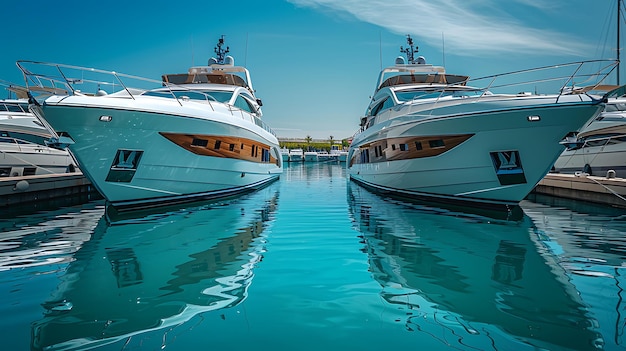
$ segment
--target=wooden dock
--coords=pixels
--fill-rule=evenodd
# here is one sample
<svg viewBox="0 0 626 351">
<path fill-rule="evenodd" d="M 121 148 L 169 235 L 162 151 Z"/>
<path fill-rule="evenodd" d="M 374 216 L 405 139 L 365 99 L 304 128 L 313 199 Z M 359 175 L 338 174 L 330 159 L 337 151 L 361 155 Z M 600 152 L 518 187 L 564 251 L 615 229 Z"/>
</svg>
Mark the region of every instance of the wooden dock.
<svg viewBox="0 0 626 351">
<path fill-rule="evenodd" d="M 77 196 L 92 193 L 97 191 L 81 172 L 69 173 L 15 177 L 6 177 L 0 178 L 0 208 L 16 205 L 50 200 L 67 197 Z"/>
<path fill-rule="evenodd" d="M 622 208 L 626 208 L 626 179 L 622 178 L 609 178 L 605 177 L 591 176 L 584 174 L 556 174 L 550 173 L 537 185 L 533 191 L 534 193 L 543 194 L 559 197 L 607 205 Z"/>
</svg>

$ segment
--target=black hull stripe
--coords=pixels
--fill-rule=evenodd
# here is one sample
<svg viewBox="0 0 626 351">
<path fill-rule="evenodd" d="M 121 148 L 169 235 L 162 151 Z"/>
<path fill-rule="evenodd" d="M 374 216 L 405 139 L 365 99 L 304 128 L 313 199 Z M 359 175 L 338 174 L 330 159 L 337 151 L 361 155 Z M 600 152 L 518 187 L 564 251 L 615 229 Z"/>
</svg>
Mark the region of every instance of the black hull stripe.
<svg viewBox="0 0 626 351">
<path fill-rule="evenodd" d="M 116 211 L 121 212 L 135 210 L 140 210 L 160 207 L 185 203 L 196 201 L 221 199 L 254 191 L 262 188 L 279 179 L 279 175 L 276 175 L 262 181 L 241 187 L 232 188 L 216 191 L 188 194 L 142 199 L 119 201 L 114 202 L 107 201 L 110 206 L 114 207 Z"/>
<path fill-rule="evenodd" d="M 509 211 L 513 207 L 517 207 L 518 203 L 514 201 L 503 201 L 475 198 L 471 198 L 460 196 L 443 195 L 439 194 L 418 192 L 408 191 L 389 187 L 385 187 L 354 178 L 351 175 L 350 179 L 366 188 L 382 194 L 393 195 L 409 199 L 425 201 L 435 201 L 444 204 L 453 204 L 471 207 L 478 207 L 486 209 L 501 210 Z"/>
</svg>

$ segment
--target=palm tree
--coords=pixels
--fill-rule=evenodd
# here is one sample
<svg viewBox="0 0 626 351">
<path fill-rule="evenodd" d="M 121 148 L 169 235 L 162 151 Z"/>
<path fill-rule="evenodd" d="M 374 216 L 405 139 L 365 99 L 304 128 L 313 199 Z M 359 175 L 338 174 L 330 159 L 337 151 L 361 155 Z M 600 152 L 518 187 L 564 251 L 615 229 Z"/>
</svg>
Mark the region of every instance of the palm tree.
<svg viewBox="0 0 626 351">
<path fill-rule="evenodd" d="M 334 138 L 331 134 L 329 137 L 330 147 L 331 151 L 332 149 Z"/>
<path fill-rule="evenodd" d="M 305 140 L 307 144 L 307 150 L 311 151 L 310 150 L 310 146 L 309 144 L 311 143 L 312 139 L 310 136 L 311 135 L 307 135 L 305 139 Z"/>
</svg>

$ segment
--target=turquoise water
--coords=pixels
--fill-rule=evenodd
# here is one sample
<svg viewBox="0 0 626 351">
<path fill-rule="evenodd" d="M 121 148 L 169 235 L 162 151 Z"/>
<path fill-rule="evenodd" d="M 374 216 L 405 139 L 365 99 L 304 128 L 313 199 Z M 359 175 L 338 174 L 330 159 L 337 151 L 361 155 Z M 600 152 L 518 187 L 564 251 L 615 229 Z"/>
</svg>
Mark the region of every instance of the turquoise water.
<svg viewBox="0 0 626 351">
<path fill-rule="evenodd" d="M 326 350 L 625 350 L 626 305 L 623 301 L 626 248 L 626 216 L 619 210 L 540 197 L 521 202 L 522 217 L 504 220 L 466 211 L 449 210 L 378 196 L 346 180 L 345 170 L 339 164 L 307 164 L 287 167 L 281 180 L 260 191 L 235 199 L 112 217 L 101 200 L 17 215 L 16 219 L 0 219 L 0 331 L 4 350 Z"/>
</svg>

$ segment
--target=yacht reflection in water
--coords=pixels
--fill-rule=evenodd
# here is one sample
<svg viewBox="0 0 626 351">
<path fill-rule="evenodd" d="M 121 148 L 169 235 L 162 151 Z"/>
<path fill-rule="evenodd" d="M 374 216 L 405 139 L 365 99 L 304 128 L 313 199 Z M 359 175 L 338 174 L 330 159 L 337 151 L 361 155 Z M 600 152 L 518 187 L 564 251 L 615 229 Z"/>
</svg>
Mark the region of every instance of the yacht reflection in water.
<svg viewBox="0 0 626 351">
<path fill-rule="evenodd" d="M 427 334 L 445 345 L 456 349 L 523 350 L 549 349 L 588 350 L 594 348 L 601 336 L 591 330 L 593 322 L 587 315 L 577 292 L 564 275 L 560 275 L 539 252 L 531 239 L 532 227 L 528 216 L 516 222 L 496 221 L 483 217 L 453 213 L 442 215 L 443 210 L 380 197 L 355 184 L 348 184 L 348 200 L 356 228 L 362 233 L 372 275 L 382 287 L 381 295 L 386 302 L 398 309 L 401 316 L 395 320 L 404 324 L 407 330 Z"/>
<path fill-rule="evenodd" d="M 264 230 L 272 220 L 278 201 L 278 187 L 271 185 L 266 188 L 234 200 L 108 223 L 103 217 L 92 236 L 76 254 L 51 299 L 43 304 L 46 309 L 44 318 L 32 324 L 32 350 L 92 348 L 117 342 L 128 344 L 133 336 L 152 331 L 160 333 L 165 347 L 167 332 L 200 313 L 235 306 L 246 298 L 255 265 L 261 260 L 264 250 Z"/>
</svg>

